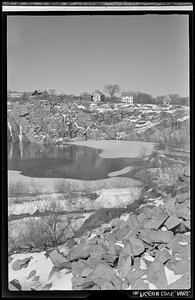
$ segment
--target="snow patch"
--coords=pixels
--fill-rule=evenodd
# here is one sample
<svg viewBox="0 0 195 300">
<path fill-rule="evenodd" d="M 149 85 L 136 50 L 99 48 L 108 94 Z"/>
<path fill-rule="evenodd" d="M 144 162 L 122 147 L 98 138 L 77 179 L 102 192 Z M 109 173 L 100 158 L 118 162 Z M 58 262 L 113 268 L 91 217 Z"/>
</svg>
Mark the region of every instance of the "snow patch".
<svg viewBox="0 0 195 300">
<path fill-rule="evenodd" d="M 122 243 L 123 242 L 117 241 L 115 245 L 117 246 L 117 245 L 123 248 L 124 248 L 124 244 Z"/>
<path fill-rule="evenodd" d="M 73 276 L 72 273 L 67 273 L 67 270 L 62 270 L 64 271 L 54 273 L 54 275 L 55 279 L 52 282 L 52 288 L 51 286 L 50 290 L 72 290 L 72 284 L 71 280 Z"/>
<path fill-rule="evenodd" d="M 174 282 L 179 279 L 184 275 L 182 274 L 183 275 L 178 275 L 176 274 L 165 266 L 164 267 L 165 272 L 167 279 L 168 285 Z"/>
<path fill-rule="evenodd" d="M 128 220 L 129 216 L 129 214 L 124 214 L 120 216 L 120 219 L 126 222 Z"/>
<path fill-rule="evenodd" d="M 148 253 L 144 253 L 143 258 L 149 261 L 153 262 L 155 260 L 154 257 L 150 256 Z"/>
<path fill-rule="evenodd" d="M 189 243 L 180 241 L 179 244 L 183 245 L 187 245 Z"/>
<path fill-rule="evenodd" d="M 140 258 L 140 269 L 144 269 L 143 270 L 147 269 L 147 265 L 146 264 L 142 258 Z"/>
<path fill-rule="evenodd" d="M 120 170 L 108 173 L 108 175 L 109 177 L 118 176 L 129 172 L 133 170 L 135 168 L 133 166 L 129 166 L 127 167 L 126 167 Z"/>
<path fill-rule="evenodd" d="M 48 279 L 48 275 L 53 267 L 53 264 L 50 259 L 45 256 L 45 251 L 38 253 L 16 254 L 12 255 L 13 259 L 9 265 L 8 274 L 9 281 L 16 279 L 19 281 L 22 287 L 22 290 L 29 290 L 32 288 L 37 288 L 37 285 L 42 286 L 46 283 Z M 33 257 L 26 268 L 21 268 L 20 270 L 14 271 L 12 268 L 12 264 L 18 259 L 22 259 L 30 257 L 31 256 Z M 32 279 L 27 279 L 29 274 L 32 270 L 36 270 L 36 276 L 39 276 L 38 282 L 34 281 L 33 280 L 33 276 Z"/>
<path fill-rule="evenodd" d="M 167 229 L 164 225 L 161 229 L 163 231 L 167 231 Z"/>
<path fill-rule="evenodd" d="M 138 199 L 140 195 L 142 188 L 138 187 L 134 187 L 130 188 L 123 188 L 119 189 L 115 188 L 111 189 L 105 189 L 100 191 L 96 191 L 96 192 L 99 196 L 94 202 L 94 207 L 97 208 L 104 208 L 121 207 L 126 206 L 131 203 L 132 203 Z"/>
<path fill-rule="evenodd" d="M 155 285 L 148 281 L 149 280 L 144 279 L 144 281 L 143 279 L 144 283 L 148 283 L 149 287 L 149 289 L 154 290 L 158 289 L 157 288 Z"/>
</svg>

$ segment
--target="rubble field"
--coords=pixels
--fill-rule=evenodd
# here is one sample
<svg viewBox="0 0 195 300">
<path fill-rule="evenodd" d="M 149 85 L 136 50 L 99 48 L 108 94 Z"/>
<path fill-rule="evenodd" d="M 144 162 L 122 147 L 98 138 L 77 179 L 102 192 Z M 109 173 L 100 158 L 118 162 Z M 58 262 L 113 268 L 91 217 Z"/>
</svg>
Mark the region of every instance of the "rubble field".
<svg viewBox="0 0 195 300">
<path fill-rule="evenodd" d="M 101 225 L 96 222 L 89 222 L 89 219 L 95 219 L 93 214 L 83 223 L 82 228 L 65 244 L 49 248 L 44 251 L 37 252 L 31 246 L 31 250 L 25 249 L 22 253 L 9 255 L 9 290 L 120 290 L 189 289 L 191 285 L 191 232 L 190 209 L 190 196 L 189 191 L 190 177 L 189 168 L 183 172 L 174 185 L 161 189 L 146 189 L 143 195 L 143 200 L 137 209 L 133 211 L 123 209 L 117 217 L 112 215 L 110 220 L 107 214 L 102 214 Z"/>
</svg>

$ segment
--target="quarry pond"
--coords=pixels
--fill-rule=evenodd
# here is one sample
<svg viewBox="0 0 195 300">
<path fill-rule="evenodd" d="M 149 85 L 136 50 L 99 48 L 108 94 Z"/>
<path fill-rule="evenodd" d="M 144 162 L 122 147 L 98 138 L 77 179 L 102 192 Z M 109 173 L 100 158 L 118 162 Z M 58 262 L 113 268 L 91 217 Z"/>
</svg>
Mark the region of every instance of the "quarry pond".
<svg viewBox="0 0 195 300">
<path fill-rule="evenodd" d="M 150 155 L 154 150 L 154 143 L 119 141 L 85 141 L 83 142 L 71 143 L 64 146 L 43 145 L 33 144 L 8 144 L 8 170 L 19 171 L 21 175 L 34 178 L 65 178 L 81 180 L 96 180 L 103 179 L 115 176 L 123 176 L 128 177 L 128 173 L 132 167 L 140 163 L 140 158 L 146 155 Z"/>
</svg>

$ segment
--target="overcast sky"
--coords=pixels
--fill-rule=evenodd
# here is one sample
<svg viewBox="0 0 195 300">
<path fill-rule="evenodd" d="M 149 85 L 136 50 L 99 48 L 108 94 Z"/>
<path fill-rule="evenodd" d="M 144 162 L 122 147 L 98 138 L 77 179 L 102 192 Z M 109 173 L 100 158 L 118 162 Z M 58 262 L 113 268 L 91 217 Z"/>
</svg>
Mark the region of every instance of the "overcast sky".
<svg viewBox="0 0 195 300">
<path fill-rule="evenodd" d="M 118 83 L 123 91 L 140 91 L 148 93 L 154 96 L 176 93 L 182 96 L 189 96 L 189 48 L 188 15 L 149 15 L 108 16 L 8 16 L 7 33 L 7 59 L 8 89 L 22 91 L 32 91 L 36 89 L 54 89 L 58 92 L 78 95 L 83 92 L 91 92 L 95 89 L 102 89 L 106 83 Z"/>
</svg>

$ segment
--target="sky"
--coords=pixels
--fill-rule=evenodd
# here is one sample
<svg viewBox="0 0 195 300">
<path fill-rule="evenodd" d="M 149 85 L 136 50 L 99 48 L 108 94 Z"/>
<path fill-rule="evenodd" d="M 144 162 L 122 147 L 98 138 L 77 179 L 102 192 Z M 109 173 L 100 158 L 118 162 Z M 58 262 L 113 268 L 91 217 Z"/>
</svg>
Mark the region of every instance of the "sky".
<svg viewBox="0 0 195 300">
<path fill-rule="evenodd" d="M 96 89 L 102 90 L 106 84 L 119 84 L 121 91 L 139 91 L 148 93 L 154 97 L 174 93 L 184 96 L 189 96 L 189 33 L 188 16 L 175 14 L 169 15 L 125 15 L 99 16 L 95 15 L 71 16 L 8 16 L 7 23 L 7 79 L 8 89 L 14 91 L 33 91 L 37 89 L 55 89 L 57 93 L 73 94 L 78 95 L 84 92 L 92 92 Z"/>
</svg>

